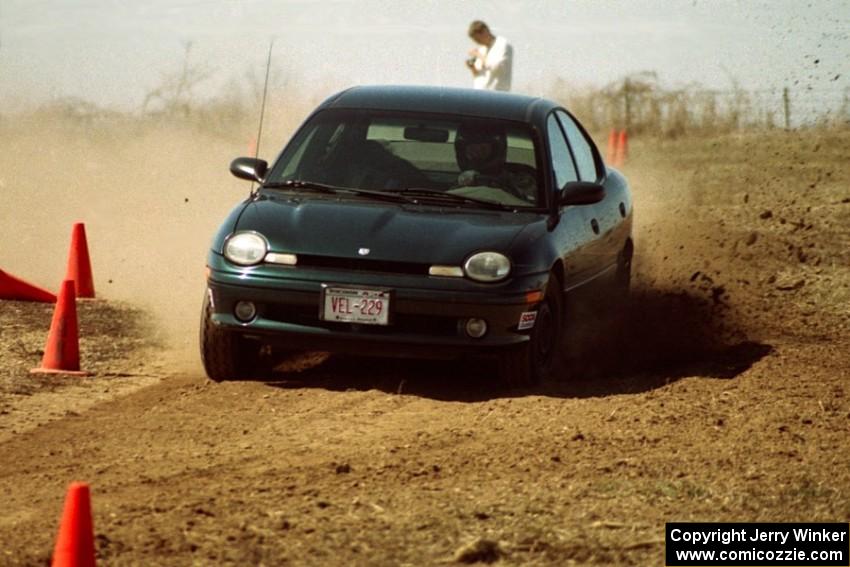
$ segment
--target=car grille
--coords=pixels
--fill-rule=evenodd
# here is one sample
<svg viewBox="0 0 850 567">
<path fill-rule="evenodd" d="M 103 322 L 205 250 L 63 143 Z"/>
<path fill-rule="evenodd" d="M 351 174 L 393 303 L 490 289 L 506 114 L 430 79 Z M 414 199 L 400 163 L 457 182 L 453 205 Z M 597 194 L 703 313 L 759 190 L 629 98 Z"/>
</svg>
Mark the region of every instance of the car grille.
<svg viewBox="0 0 850 567">
<path fill-rule="evenodd" d="M 453 317 L 447 317 L 424 315 L 395 314 L 390 325 L 386 326 L 332 322 L 320 320 L 318 314 L 318 306 L 298 306 L 274 304 L 265 306 L 262 317 L 279 322 L 325 328 L 329 330 L 355 332 L 362 334 L 383 335 L 405 333 L 432 336 L 455 336 L 458 332 L 458 320 Z"/>
<path fill-rule="evenodd" d="M 325 256 L 298 254 L 298 266 L 343 270 L 359 272 L 374 272 L 400 274 L 428 275 L 430 265 L 417 263 L 389 261 L 355 258 L 345 258 Z"/>
</svg>

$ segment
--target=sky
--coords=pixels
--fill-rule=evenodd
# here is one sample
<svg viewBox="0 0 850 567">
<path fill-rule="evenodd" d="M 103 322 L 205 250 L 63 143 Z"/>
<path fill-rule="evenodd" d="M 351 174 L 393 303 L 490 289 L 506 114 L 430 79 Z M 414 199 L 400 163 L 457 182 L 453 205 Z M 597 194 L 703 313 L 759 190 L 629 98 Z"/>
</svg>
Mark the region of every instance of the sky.
<svg viewBox="0 0 850 567">
<path fill-rule="evenodd" d="M 318 99 L 353 84 L 410 83 L 470 86 L 470 76 L 463 63 L 471 43 L 465 32 L 471 20 L 482 19 L 515 46 L 514 90 L 544 96 L 557 78 L 572 88 L 604 86 L 632 73 L 655 71 L 664 86 L 675 87 L 696 83 L 715 89 L 790 89 L 816 97 L 842 97 L 850 88 L 850 0 L 493 0 L 489 1 L 421 0 L 57 0 L 0 0 L 0 113 L 71 96 L 113 109 L 138 110 L 146 96 L 181 67 L 187 43 L 191 42 L 190 62 L 210 75 L 198 85 L 197 96 L 214 96 L 236 83 L 255 88 L 264 75 L 269 45 L 273 39 L 272 67 L 274 80 Z"/>
</svg>

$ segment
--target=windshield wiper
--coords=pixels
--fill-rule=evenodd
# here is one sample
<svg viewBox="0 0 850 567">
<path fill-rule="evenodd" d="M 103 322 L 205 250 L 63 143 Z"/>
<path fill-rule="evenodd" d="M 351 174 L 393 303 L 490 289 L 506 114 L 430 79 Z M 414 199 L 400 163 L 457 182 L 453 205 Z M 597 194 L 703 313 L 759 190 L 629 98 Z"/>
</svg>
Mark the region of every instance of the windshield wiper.
<svg viewBox="0 0 850 567">
<path fill-rule="evenodd" d="M 410 199 L 398 194 L 394 193 L 337 186 L 315 182 L 302 180 L 286 180 L 288 181 L 266 183 L 261 187 L 272 189 L 286 188 L 316 190 L 327 193 L 336 194 L 348 194 L 374 198 L 396 202 L 410 202 Z"/>
<path fill-rule="evenodd" d="M 437 190 L 421 188 L 408 188 L 395 192 L 397 193 L 413 197 L 417 197 L 427 199 L 449 201 L 459 203 L 481 205 L 490 208 L 505 210 L 513 210 L 517 208 L 513 206 L 477 198 L 460 195 Z"/>
<path fill-rule="evenodd" d="M 279 188 L 306 189 L 311 189 L 329 193 L 336 193 L 346 188 L 316 182 L 301 180 L 285 180 L 287 181 L 269 182 L 262 185 L 262 188 L 270 188 L 274 189 Z"/>
</svg>

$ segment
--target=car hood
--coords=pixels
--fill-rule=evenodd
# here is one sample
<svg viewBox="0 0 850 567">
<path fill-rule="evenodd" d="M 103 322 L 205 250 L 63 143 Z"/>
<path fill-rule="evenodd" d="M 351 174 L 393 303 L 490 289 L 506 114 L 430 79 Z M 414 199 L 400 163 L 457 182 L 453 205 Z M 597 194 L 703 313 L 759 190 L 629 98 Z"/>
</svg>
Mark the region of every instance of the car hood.
<svg viewBox="0 0 850 567">
<path fill-rule="evenodd" d="M 247 203 L 236 224 L 235 230 L 254 230 L 266 236 L 272 251 L 346 258 L 366 257 L 376 260 L 459 265 L 471 252 L 491 250 L 509 254 L 512 242 L 527 225 L 543 218 L 539 213 L 483 210 L 466 208 L 436 207 L 348 199 L 289 196 L 275 197 L 262 196 L 257 200 Z"/>
</svg>

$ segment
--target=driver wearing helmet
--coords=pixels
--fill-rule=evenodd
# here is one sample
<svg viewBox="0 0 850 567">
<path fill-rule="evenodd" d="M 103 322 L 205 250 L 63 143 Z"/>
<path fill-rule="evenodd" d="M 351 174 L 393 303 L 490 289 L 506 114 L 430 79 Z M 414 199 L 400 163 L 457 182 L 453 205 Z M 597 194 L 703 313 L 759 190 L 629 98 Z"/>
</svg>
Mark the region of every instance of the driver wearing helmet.
<svg viewBox="0 0 850 567">
<path fill-rule="evenodd" d="M 537 190 L 536 179 L 517 179 L 505 169 L 507 154 L 507 137 L 503 128 L 494 125 L 476 124 L 464 124 L 457 131 L 454 144 L 456 158 L 460 171 L 457 182 L 458 187 L 484 186 L 497 187 L 530 202 L 535 202 Z"/>
<path fill-rule="evenodd" d="M 459 186 L 486 185 L 489 178 L 499 178 L 503 173 L 503 167 L 506 160 L 507 145 L 506 136 L 503 130 L 493 126 L 477 125 L 473 126 L 465 125 L 458 129 L 455 140 L 455 151 L 457 162 L 461 171 L 458 180 Z"/>
</svg>

